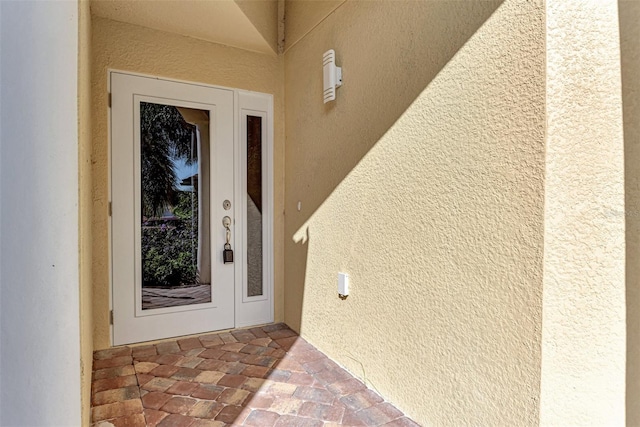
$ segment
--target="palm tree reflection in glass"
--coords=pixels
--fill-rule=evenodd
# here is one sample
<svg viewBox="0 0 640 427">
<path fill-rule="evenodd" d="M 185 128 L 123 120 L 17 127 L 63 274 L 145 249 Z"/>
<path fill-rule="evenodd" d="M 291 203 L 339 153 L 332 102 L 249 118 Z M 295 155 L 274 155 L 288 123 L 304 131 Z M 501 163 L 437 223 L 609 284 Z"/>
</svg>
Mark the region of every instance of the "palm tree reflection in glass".
<svg viewBox="0 0 640 427">
<path fill-rule="evenodd" d="M 200 139 L 197 126 L 185 120 L 179 109 L 173 106 L 141 102 L 140 107 L 141 139 L 140 143 L 141 175 L 141 216 L 142 230 L 141 243 L 143 309 L 148 309 L 211 302 L 211 283 L 201 283 L 198 262 L 199 241 L 198 236 L 198 217 L 200 213 L 197 181 L 198 155 Z M 195 110 L 203 116 L 207 112 Z"/>
</svg>

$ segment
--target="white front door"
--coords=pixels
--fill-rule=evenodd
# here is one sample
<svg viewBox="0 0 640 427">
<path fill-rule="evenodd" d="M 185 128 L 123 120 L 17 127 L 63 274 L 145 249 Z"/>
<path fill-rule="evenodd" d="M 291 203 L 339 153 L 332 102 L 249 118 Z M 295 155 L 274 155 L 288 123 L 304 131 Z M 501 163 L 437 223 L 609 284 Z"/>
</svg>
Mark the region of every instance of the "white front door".
<svg viewBox="0 0 640 427">
<path fill-rule="evenodd" d="M 117 345 L 235 327 L 236 264 L 223 262 L 223 250 L 228 237 L 230 247 L 235 254 L 243 253 L 242 241 L 236 238 L 234 179 L 234 90 L 223 89 L 112 72 L 110 78 L 112 101 L 111 133 L 113 340 Z M 223 225 L 223 217 L 231 219 L 228 232 Z"/>
</svg>

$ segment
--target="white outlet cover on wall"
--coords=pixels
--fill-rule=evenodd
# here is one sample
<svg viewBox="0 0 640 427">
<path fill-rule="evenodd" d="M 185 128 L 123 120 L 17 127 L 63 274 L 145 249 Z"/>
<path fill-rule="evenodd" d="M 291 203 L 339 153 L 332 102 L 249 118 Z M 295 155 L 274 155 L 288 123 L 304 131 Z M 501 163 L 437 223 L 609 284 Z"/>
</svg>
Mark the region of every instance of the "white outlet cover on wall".
<svg viewBox="0 0 640 427">
<path fill-rule="evenodd" d="M 340 273 L 342 272 L 338 273 L 338 293 L 341 295 L 345 296 L 349 295 L 349 275 L 346 273 Z"/>
</svg>

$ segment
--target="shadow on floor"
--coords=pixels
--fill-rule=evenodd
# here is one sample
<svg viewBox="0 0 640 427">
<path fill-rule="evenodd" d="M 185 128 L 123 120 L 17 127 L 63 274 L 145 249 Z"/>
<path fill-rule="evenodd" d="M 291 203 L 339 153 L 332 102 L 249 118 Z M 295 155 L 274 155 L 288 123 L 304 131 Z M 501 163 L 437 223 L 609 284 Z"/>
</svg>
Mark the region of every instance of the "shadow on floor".
<svg viewBox="0 0 640 427">
<path fill-rule="evenodd" d="M 176 426 L 182 427 L 217 426 L 310 426 L 380 426 L 399 427 L 418 426 L 398 410 L 283 324 L 206 335 L 134 347 L 120 347 L 94 352 L 92 395 L 92 425 L 101 427 Z"/>
</svg>

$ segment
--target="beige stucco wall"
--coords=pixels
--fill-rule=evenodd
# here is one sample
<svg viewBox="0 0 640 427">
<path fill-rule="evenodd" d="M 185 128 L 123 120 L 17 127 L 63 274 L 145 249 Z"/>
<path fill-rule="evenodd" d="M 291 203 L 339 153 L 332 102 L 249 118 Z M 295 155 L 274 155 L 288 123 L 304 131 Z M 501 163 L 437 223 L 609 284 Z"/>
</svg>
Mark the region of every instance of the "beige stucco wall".
<svg viewBox="0 0 640 427">
<path fill-rule="evenodd" d="M 88 1 L 83 0 L 78 3 L 79 10 L 78 59 L 78 109 L 79 157 L 78 161 L 79 173 L 79 228 L 80 308 L 80 326 L 82 415 L 83 425 L 90 425 L 90 416 L 93 338 L 93 321 L 92 248 L 92 215 L 93 207 L 91 172 L 91 156 L 92 144 L 91 121 L 91 19 Z"/>
<path fill-rule="evenodd" d="M 623 425 L 625 420 L 625 362 L 626 350 L 625 305 L 625 251 L 624 158 L 617 2 L 613 0 L 585 2 L 581 0 L 547 0 L 547 56 L 547 159 L 545 193 L 545 238 L 540 417 L 541 425 Z"/>
<path fill-rule="evenodd" d="M 345 2 L 285 54 L 286 132 L 285 321 L 309 340 L 423 425 L 538 425 L 543 256 L 545 96 L 544 7 L 540 1 L 511 0 L 490 2 Z M 344 80 L 334 104 L 322 105 L 322 52 L 334 47 Z M 337 272 L 350 273 L 352 294 L 343 302 L 337 296 Z M 296 18 L 287 9 L 287 31 Z"/>
<path fill-rule="evenodd" d="M 627 324 L 627 374 L 626 378 L 627 426 L 640 426 L 640 363 L 640 77 L 640 2 L 635 0 L 622 0 L 618 2 L 619 8 L 621 60 L 622 74 L 622 93 L 624 126 L 626 215 L 626 272 Z"/>
<path fill-rule="evenodd" d="M 272 49 L 274 53 L 277 53 L 278 35 L 278 0 L 233 0 L 255 27 Z"/>
<path fill-rule="evenodd" d="M 254 12 L 260 10 L 269 10 L 269 5 L 257 5 L 245 7 L 251 13 L 247 14 L 234 0 L 212 1 L 191 0 L 181 1 L 94 0 L 91 5 L 91 11 L 94 16 L 195 38 L 201 40 L 272 55 L 276 53 L 262 32 L 268 25 L 265 19 L 256 19 Z M 274 0 L 257 0 L 261 3 Z M 252 18 L 257 22 L 252 22 Z"/>
<path fill-rule="evenodd" d="M 332 12 L 345 2 L 345 0 L 285 0 L 285 49 L 287 50 L 293 46 Z"/>
<path fill-rule="evenodd" d="M 93 40 L 92 46 L 93 152 L 93 178 L 94 213 L 93 218 L 94 342 L 96 349 L 109 347 L 110 339 L 108 312 L 109 308 L 109 275 L 108 226 L 108 158 L 107 69 L 110 68 L 227 87 L 232 87 L 274 94 L 274 178 L 275 294 L 275 319 L 280 322 L 283 318 L 283 244 L 279 236 L 283 235 L 284 161 L 284 150 L 283 61 L 281 57 L 256 53 L 101 18 L 94 17 L 92 24 Z"/>
</svg>

